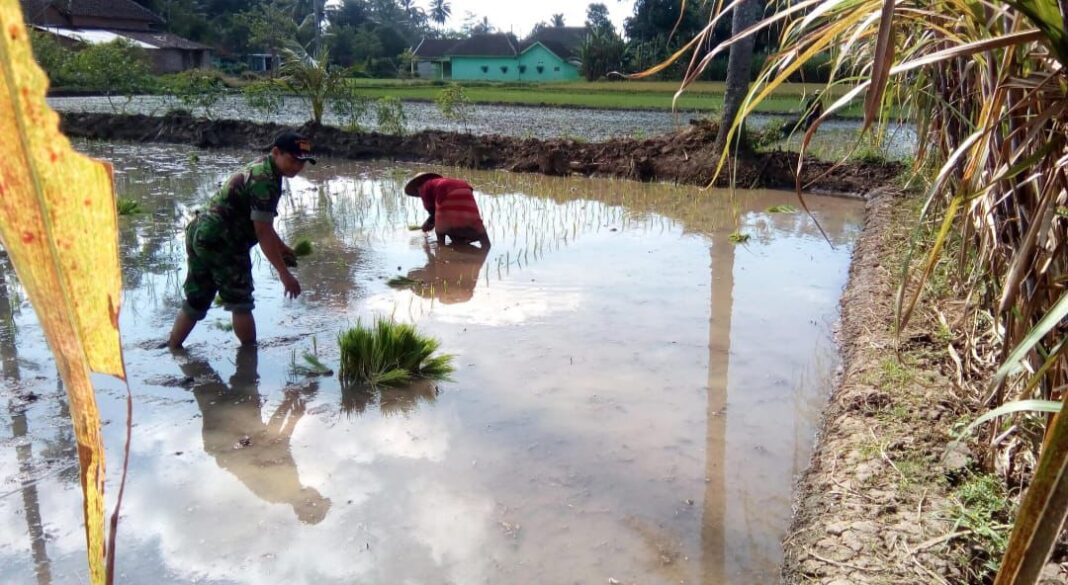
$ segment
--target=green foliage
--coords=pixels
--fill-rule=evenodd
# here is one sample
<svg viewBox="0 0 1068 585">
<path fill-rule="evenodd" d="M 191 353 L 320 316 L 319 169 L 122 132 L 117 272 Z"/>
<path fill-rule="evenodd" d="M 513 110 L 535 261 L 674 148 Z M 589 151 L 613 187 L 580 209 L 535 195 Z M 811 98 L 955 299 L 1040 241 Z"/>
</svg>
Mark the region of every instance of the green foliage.
<svg viewBox="0 0 1068 585">
<path fill-rule="evenodd" d="M 92 45 L 74 53 L 67 62 L 66 72 L 61 76 L 77 88 L 105 93 L 114 110 L 123 110 L 135 94 L 151 90 L 154 84 L 147 55 L 143 50 L 123 39 L 106 43 Z M 112 102 L 112 96 L 122 96 L 126 98 L 121 107 Z"/>
<path fill-rule="evenodd" d="M 217 72 L 201 69 L 190 69 L 165 78 L 164 85 L 165 90 L 176 98 L 183 107 L 192 111 L 197 109 L 201 110 L 206 117 L 211 118 L 213 109 L 226 93 L 226 86 Z"/>
<path fill-rule="evenodd" d="M 973 475 L 953 492 L 953 518 L 956 525 L 953 530 L 970 530 L 982 548 L 980 574 L 980 579 L 997 573 L 999 559 L 1007 548 L 1009 533 L 1010 503 L 1006 495 L 1001 481 L 993 475 Z"/>
<path fill-rule="evenodd" d="M 340 80 L 330 98 L 330 107 L 341 120 L 344 128 L 349 131 L 354 132 L 362 131 L 361 121 L 369 111 L 371 104 L 371 99 L 359 91 L 355 85 L 345 80 Z"/>
<path fill-rule="evenodd" d="M 471 107 L 471 103 L 462 86 L 456 83 L 450 83 L 438 93 L 435 99 L 436 104 L 440 113 L 449 121 L 457 122 L 461 122 L 466 132 L 468 129 L 468 122 L 470 117 Z"/>
<path fill-rule="evenodd" d="M 379 317 L 373 329 L 359 325 L 338 335 L 341 358 L 339 377 L 344 384 L 351 385 L 367 384 L 373 387 L 380 385 L 404 385 L 417 378 L 431 379 L 447 379 L 453 368 L 451 355 L 432 355 L 439 349 L 439 341 L 420 335 L 412 325 L 396 323 Z"/>
<path fill-rule="evenodd" d="M 62 86 L 70 83 L 67 77 L 70 67 L 70 62 L 73 57 L 73 52 L 59 43 L 53 35 L 39 31 L 31 28 L 30 35 L 34 57 L 40 67 L 44 70 L 53 86 Z"/>
<path fill-rule="evenodd" d="M 297 25 L 292 16 L 281 9 L 280 5 L 273 3 L 255 7 L 234 17 L 248 32 L 248 44 L 250 48 L 276 55 L 294 44 L 297 36 Z"/>
<path fill-rule="evenodd" d="M 580 55 L 582 66 L 582 73 L 587 80 L 592 81 L 602 78 L 612 72 L 624 70 L 623 61 L 626 50 L 625 42 L 612 30 L 600 29 L 588 34 L 580 49 Z"/>
<path fill-rule="evenodd" d="M 388 134 L 401 135 L 405 134 L 407 121 L 402 102 L 396 97 L 389 96 L 379 99 L 376 104 L 376 115 L 378 128 L 379 132 Z"/>
<path fill-rule="evenodd" d="M 891 356 L 884 359 L 880 364 L 879 381 L 879 386 L 886 390 L 894 390 L 911 382 L 914 376 L 913 372 L 900 362 L 896 357 Z"/>
<path fill-rule="evenodd" d="M 259 113 L 268 121 L 280 113 L 284 103 L 283 87 L 276 81 L 268 79 L 254 81 L 242 88 L 242 97 L 249 108 Z"/>
<path fill-rule="evenodd" d="M 143 212 L 142 208 L 138 202 L 134 200 L 126 198 L 119 198 L 116 203 L 118 215 L 123 216 L 127 216 L 139 214 Z"/>
</svg>

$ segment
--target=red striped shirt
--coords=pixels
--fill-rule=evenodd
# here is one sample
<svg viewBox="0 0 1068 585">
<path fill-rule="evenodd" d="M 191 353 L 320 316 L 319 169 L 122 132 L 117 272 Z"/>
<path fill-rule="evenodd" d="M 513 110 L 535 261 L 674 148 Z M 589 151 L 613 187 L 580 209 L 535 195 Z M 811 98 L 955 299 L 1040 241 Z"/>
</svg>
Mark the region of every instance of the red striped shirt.
<svg viewBox="0 0 1068 585">
<path fill-rule="evenodd" d="M 471 186 L 463 180 L 443 177 L 427 181 L 420 189 L 420 195 L 426 210 L 434 214 L 436 233 L 447 234 L 454 230 L 463 229 L 473 230 L 478 234 L 485 234 L 485 229 Z"/>
</svg>

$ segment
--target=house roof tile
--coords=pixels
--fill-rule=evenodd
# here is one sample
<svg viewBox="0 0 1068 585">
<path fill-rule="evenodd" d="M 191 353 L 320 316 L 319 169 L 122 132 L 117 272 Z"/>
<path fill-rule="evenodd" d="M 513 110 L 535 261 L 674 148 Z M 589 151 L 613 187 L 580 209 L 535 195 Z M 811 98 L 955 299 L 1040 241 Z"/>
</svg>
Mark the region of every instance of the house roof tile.
<svg viewBox="0 0 1068 585">
<path fill-rule="evenodd" d="M 164 20 L 151 11 L 132 0 L 20 0 L 26 17 L 32 23 L 49 6 L 53 6 L 62 13 L 70 16 L 139 21 L 159 24 Z"/>
<path fill-rule="evenodd" d="M 518 42 L 513 34 L 503 33 L 492 33 L 490 34 L 477 34 L 458 42 L 445 53 L 451 56 L 515 56 L 518 52 Z"/>
<path fill-rule="evenodd" d="M 584 27 L 544 27 L 529 36 L 523 41 L 521 51 L 524 51 L 536 43 L 540 43 L 562 59 L 570 59 L 578 56 L 582 44 L 588 33 L 588 29 Z"/>
</svg>

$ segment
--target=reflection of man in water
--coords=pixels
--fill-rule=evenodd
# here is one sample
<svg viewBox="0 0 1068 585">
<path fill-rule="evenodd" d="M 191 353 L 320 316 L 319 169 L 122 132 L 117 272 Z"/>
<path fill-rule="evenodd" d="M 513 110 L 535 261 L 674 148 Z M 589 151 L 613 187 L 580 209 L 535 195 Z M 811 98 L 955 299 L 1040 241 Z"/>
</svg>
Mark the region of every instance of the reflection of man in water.
<svg viewBox="0 0 1068 585">
<path fill-rule="evenodd" d="M 190 360 L 180 366 L 184 374 L 196 380 L 193 390 L 203 418 L 202 436 L 205 452 L 215 457 L 217 464 L 237 477 L 247 488 L 264 501 L 291 505 L 299 520 L 308 524 L 316 524 L 323 520 L 330 507 L 330 501 L 313 488 L 302 486 L 290 448 L 290 438 L 305 409 L 304 399 L 298 391 L 288 390 L 284 399 L 266 423 L 262 420 L 261 409 L 262 402 L 257 383 L 257 348 L 251 345 L 238 350 L 236 370 L 227 387 L 206 361 Z"/>
<path fill-rule="evenodd" d="M 427 264 L 422 268 L 411 270 L 408 274 L 408 278 L 422 283 L 413 287 L 414 292 L 424 297 L 434 297 L 446 304 L 466 302 L 471 299 L 483 265 L 490 249 L 463 244 L 440 245 L 433 249 L 428 243 L 423 245 L 427 258 Z"/>
</svg>

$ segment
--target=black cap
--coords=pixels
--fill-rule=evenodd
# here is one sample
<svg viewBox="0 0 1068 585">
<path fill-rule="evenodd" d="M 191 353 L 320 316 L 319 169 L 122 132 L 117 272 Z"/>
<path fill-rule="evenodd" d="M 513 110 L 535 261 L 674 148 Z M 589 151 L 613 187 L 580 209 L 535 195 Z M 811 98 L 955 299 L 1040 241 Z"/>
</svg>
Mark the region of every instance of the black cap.
<svg viewBox="0 0 1068 585">
<path fill-rule="evenodd" d="M 280 133 L 274 141 L 273 146 L 278 148 L 282 151 L 290 154 L 300 160 L 305 160 L 315 165 L 316 160 L 312 154 L 312 145 L 310 140 L 305 136 L 293 130 L 287 130 Z"/>
</svg>

